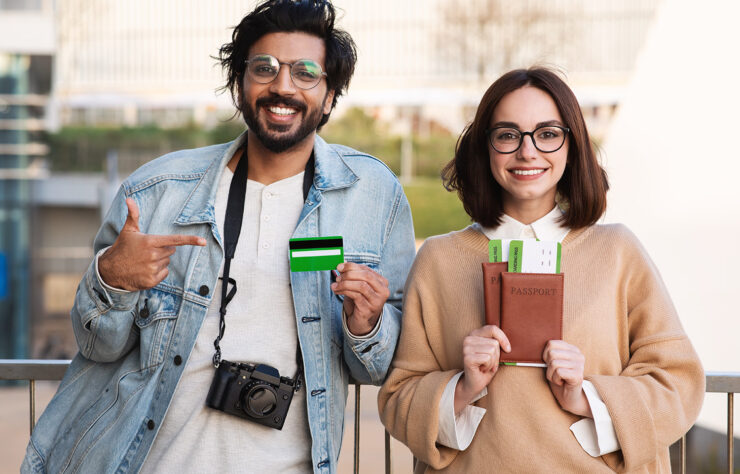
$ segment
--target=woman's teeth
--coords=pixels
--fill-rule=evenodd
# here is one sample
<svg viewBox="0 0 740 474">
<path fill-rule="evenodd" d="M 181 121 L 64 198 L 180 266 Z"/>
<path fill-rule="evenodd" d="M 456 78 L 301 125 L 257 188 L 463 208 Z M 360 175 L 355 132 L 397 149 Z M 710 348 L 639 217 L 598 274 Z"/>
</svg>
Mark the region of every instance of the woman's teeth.
<svg viewBox="0 0 740 474">
<path fill-rule="evenodd" d="M 515 169 L 516 170 L 511 170 L 512 173 L 516 175 L 534 175 L 542 173 L 546 170 L 544 169 L 523 170 L 519 170 Z"/>
</svg>

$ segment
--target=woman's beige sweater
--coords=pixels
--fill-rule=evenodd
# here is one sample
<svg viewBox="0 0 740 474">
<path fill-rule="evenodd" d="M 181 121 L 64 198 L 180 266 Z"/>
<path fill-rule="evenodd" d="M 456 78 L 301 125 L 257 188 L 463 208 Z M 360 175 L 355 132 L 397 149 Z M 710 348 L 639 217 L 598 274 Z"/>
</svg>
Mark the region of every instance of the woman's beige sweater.
<svg viewBox="0 0 740 474">
<path fill-rule="evenodd" d="M 487 410 L 469 447 L 462 452 L 437 444 L 439 400 L 450 377 L 462 370 L 462 340 L 468 333 L 485 324 L 481 262 L 487 261 L 488 238 L 471 227 L 427 240 L 419 252 L 406 284 L 402 330 L 391 374 L 382 388 L 378 400 L 382 421 L 394 437 L 405 443 L 430 472 L 479 473 L 592 473 L 617 471 L 638 472 L 670 472 L 668 447 L 688 430 L 697 417 L 703 400 L 705 379 L 700 361 L 683 329 L 660 275 L 636 237 L 623 225 L 600 225 L 570 232 L 563 242 L 561 269 L 565 276 L 563 339 L 579 348 L 585 356 L 585 378 L 593 383 L 607 407 L 622 450 L 595 458 L 586 453 L 568 428 L 580 418 L 561 409 L 548 386 L 543 368 L 501 367 L 488 387 L 488 394 L 474 404 Z"/>
</svg>

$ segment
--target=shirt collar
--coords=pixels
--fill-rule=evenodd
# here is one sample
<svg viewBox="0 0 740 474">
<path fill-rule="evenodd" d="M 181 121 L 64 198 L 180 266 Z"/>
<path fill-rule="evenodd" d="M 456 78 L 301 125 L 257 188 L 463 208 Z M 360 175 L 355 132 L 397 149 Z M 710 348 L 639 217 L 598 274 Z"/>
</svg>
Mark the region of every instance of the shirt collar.
<svg viewBox="0 0 740 474">
<path fill-rule="evenodd" d="M 502 215 L 501 224 L 496 228 L 484 227 L 476 224 L 488 239 L 520 239 L 535 238 L 544 241 L 551 241 L 562 242 L 570 229 L 561 225 L 558 221 L 563 215 L 563 211 L 556 205 L 549 213 L 536 221 L 528 225 L 524 224 L 505 214 Z"/>
</svg>

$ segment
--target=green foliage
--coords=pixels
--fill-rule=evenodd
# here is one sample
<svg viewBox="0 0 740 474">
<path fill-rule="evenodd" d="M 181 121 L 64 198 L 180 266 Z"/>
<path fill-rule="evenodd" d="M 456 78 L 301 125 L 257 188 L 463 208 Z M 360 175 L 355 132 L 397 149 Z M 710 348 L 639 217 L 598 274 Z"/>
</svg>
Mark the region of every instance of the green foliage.
<svg viewBox="0 0 740 474">
<path fill-rule="evenodd" d="M 465 212 L 456 194 L 447 192 L 442 185 L 440 177 L 441 168 L 453 157 L 456 137 L 444 132 L 434 132 L 425 137 L 413 136 L 412 141 L 414 161 L 413 165 L 415 178 L 412 182 L 404 186 L 412 211 L 416 238 L 421 239 L 463 228 L 470 223 L 470 218 Z M 391 134 L 386 125 L 376 120 L 359 108 L 349 109 L 341 118 L 330 120 L 320 134 L 327 142 L 343 144 L 373 155 L 384 161 L 396 174 L 400 174 L 400 161 L 402 138 Z"/>
<path fill-rule="evenodd" d="M 359 108 L 350 108 L 340 119 L 332 118 L 320 132 L 321 137 L 329 143 L 335 143 L 345 145 L 370 154 L 384 161 L 396 174 L 400 174 L 400 160 L 401 138 L 397 136 L 393 136 L 388 132 L 387 127 L 377 121 Z"/>
<path fill-rule="evenodd" d="M 453 158 L 455 148 L 456 138 L 448 134 L 433 134 L 426 138 L 421 138 L 415 137 L 413 141 L 414 155 L 414 175 L 418 176 L 439 178 L 441 170 Z"/>
<path fill-rule="evenodd" d="M 343 144 L 372 155 L 384 161 L 396 174 L 400 176 L 402 137 L 390 133 L 387 125 L 375 119 L 359 108 L 351 108 L 340 118 L 330 120 L 320 134 L 327 142 Z M 447 132 L 437 130 L 425 136 L 416 135 L 412 136 L 413 161 L 413 175 L 418 176 L 438 178 L 442 167 L 453 157 L 456 137 Z"/>
<path fill-rule="evenodd" d="M 451 193 L 445 190 L 440 179 L 420 178 L 403 187 L 411 207 L 416 239 L 423 239 L 433 235 L 442 234 L 465 227 L 471 223 L 469 216 L 465 212 L 462 205 L 455 192 Z"/>
<path fill-rule="evenodd" d="M 245 124 L 239 119 L 221 123 L 210 131 L 191 123 L 183 127 L 166 129 L 155 126 L 131 127 L 67 127 L 47 136 L 51 151 L 49 159 L 52 171 L 76 171 L 99 172 L 104 170 L 106 153 L 110 150 L 118 150 L 120 173 L 127 174 L 149 160 L 172 151 L 204 146 L 231 141 L 243 131 Z M 398 175 L 400 170 L 402 138 L 391 133 L 388 126 L 375 119 L 360 108 L 351 108 L 340 118 L 333 118 L 320 133 L 327 142 L 343 144 L 373 155 L 384 161 Z M 441 169 L 450 159 L 454 152 L 455 137 L 445 131 L 436 131 L 425 136 L 411 136 L 414 159 L 413 176 L 438 177 Z"/>
<path fill-rule="evenodd" d="M 110 128 L 94 127 L 65 127 L 58 132 L 47 136 L 51 151 L 49 159 L 53 171 L 77 171 L 98 172 L 104 169 L 105 157 L 109 150 L 117 150 L 119 154 L 119 167 L 121 172 L 127 174 L 142 164 L 158 156 L 175 150 L 199 147 L 233 140 L 245 127 L 239 122 L 231 121 L 220 124 L 211 130 L 205 130 L 192 124 L 184 127 L 167 129 L 159 128 L 155 126 Z"/>
</svg>

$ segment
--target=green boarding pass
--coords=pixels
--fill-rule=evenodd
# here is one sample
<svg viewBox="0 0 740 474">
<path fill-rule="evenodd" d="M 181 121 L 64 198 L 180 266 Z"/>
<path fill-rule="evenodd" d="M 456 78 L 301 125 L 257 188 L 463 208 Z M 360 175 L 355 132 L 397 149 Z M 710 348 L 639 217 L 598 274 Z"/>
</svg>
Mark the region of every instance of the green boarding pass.
<svg viewBox="0 0 740 474">
<path fill-rule="evenodd" d="M 508 271 L 526 273 L 555 274 L 560 273 L 562 247 L 561 243 L 552 241 L 540 241 L 533 239 L 517 240 L 511 242 L 509 250 L 509 260 Z"/>
<path fill-rule="evenodd" d="M 494 239 L 489 241 L 489 263 L 503 262 L 507 262 L 509 257 L 509 246 L 513 239 Z"/>
<path fill-rule="evenodd" d="M 523 246 L 524 242 L 521 240 L 512 240 L 509 246 L 508 269 L 509 272 L 522 272 L 522 260 Z"/>
</svg>

